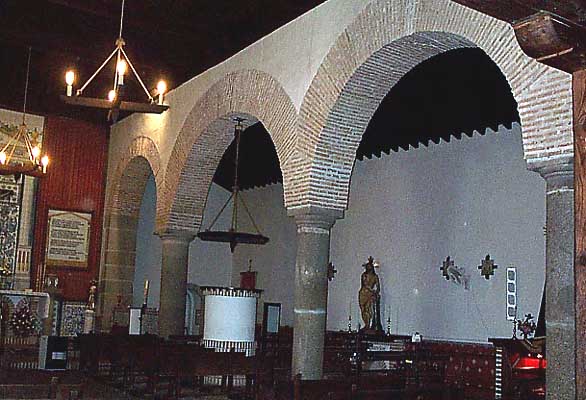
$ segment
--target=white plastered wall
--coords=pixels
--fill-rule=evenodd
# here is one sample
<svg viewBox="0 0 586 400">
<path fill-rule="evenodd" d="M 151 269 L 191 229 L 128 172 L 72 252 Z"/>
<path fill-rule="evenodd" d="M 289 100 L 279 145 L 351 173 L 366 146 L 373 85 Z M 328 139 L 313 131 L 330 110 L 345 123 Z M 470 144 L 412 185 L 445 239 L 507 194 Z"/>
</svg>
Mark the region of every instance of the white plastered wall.
<svg viewBox="0 0 586 400">
<path fill-rule="evenodd" d="M 116 163 L 125 149 L 135 136 L 147 136 L 154 140 L 160 152 L 162 165 L 166 165 L 169 160 L 173 145 L 186 117 L 206 90 L 228 73 L 241 70 L 252 69 L 263 71 L 274 77 L 282 86 L 298 110 L 305 93 L 320 64 L 337 37 L 356 16 L 368 2 L 364 0 L 338 0 L 326 2 L 295 20 L 282 27 L 223 62 L 186 82 L 166 95 L 166 101 L 170 106 L 169 111 L 161 115 L 149 114 L 135 114 L 112 126 L 109 153 L 109 173 L 116 167 Z"/>
<path fill-rule="evenodd" d="M 149 280 L 149 307 L 159 308 L 162 250 L 160 238 L 154 234 L 155 228 L 155 206 L 156 196 L 154 179 L 151 174 L 145 188 L 145 193 L 142 200 L 137 229 L 137 248 L 133 288 L 133 306 L 142 306 L 144 284 L 145 280 Z M 188 282 L 197 284 L 199 286 L 226 286 L 230 285 L 232 270 L 232 257 L 227 244 L 219 243 L 203 242 L 197 238 L 190 244 L 189 253 Z M 210 189 L 202 227 L 208 227 L 228 198 L 229 192 L 214 184 Z M 216 229 L 226 229 L 229 225 L 232 207 L 228 206 L 216 224 Z"/>
<path fill-rule="evenodd" d="M 382 263 L 378 272 L 383 286 L 382 317 L 391 316 L 393 333 L 407 334 L 417 331 L 428 337 L 485 341 L 489 337 L 508 337 L 513 327 L 505 318 L 505 270 L 510 264 L 518 267 L 519 293 L 519 314 L 531 313 L 538 316 L 543 289 L 545 269 L 545 238 L 542 231 L 545 221 L 545 182 L 538 174 L 528 171 L 523 156 L 519 126 L 515 123 L 513 131 L 501 130 L 436 145 L 392 153 L 381 158 L 356 162 L 351 181 L 350 204 L 344 219 L 336 222 L 331 235 L 331 258 L 338 272 L 329 289 L 328 330 L 347 330 L 348 314 L 351 302 L 354 329 L 359 319 L 357 295 L 360 284 L 361 265 L 370 254 Z M 260 228 L 272 240 L 265 246 L 240 246 L 234 258 L 233 284 L 238 284 L 239 272 L 246 269 L 247 259 L 252 259 L 260 288 L 265 289 L 262 300 L 283 303 L 283 324 L 292 325 L 293 285 L 295 262 L 295 223 L 286 214 L 282 204 L 282 189 L 279 184 L 246 192 L 248 202 Z M 470 276 L 470 290 L 465 289 L 443 279 L 440 269 L 441 263 L 449 254 Z M 494 276 L 486 280 L 477 268 L 488 253 L 499 264 Z"/>
</svg>

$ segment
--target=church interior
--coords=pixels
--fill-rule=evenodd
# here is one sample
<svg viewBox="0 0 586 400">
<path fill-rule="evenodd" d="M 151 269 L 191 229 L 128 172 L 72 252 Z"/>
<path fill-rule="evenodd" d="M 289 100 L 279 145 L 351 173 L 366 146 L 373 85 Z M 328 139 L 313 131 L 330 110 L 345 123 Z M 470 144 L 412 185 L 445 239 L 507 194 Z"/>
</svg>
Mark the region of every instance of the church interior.
<svg viewBox="0 0 586 400">
<path fill-rule="evenodd" d="M 586 5 L 579 1 L 431 0 L 252 0 L 236 2 L 129 0 L 8 0 L 0 3 L 0 70 L 6 78 L 0 97 L 0 399 L 39 399 L 460 400 L 586 400 L 586 229 L 586 168 L 581 168 L 586 152 Z"/>
</svg>

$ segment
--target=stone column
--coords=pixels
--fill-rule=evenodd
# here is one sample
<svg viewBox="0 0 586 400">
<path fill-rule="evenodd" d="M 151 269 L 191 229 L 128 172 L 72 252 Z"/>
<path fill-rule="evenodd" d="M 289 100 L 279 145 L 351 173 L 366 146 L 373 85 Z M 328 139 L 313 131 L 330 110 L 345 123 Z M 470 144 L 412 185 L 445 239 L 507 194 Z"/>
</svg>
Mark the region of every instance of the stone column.
<svg viewBox="0 0 586 400">
<path fill-rule="evenodd" d="M 310 208 L 289 213 L 294 216 L 297 227 L 297 249 L 295 279 L 294 327 L 292 365 L 292 376 L 301 373 L 304 380 L 322 379 L 324 339 L 326 325 L 327 303 L 327 267 L 329 260 L 330 236 L 330 230 L 336 219 L 342 216 L 342 212 L 330 210 Z"/>
<path fill-rule="evenodd" d="M 138 215 L 132 216 L 118 213 L 106 212 L 104 226 L 103 247 L 101 259 L 99 286 L 97 297 L 98 305 L 96 319 L 96 328 L 102 332 L 110 332 L 113 321 L 113 312 L 116 307 L 125 308 L 132 305 L 133 285 L 135 269 Z"/>
<path fill-rule="evenodd" d="M 159 335 L 165 337 L 172 335 L 184 335 L 186 299 L 189 245 L 194 238 L 193 233 L 170 231 L 159 235 L 162 242 L 162 258 L 161 273 L 160 304 L 158 322 L 159 320 Z"/>
<path fill-rule="evenodd" d="M 547 352 L 546 387 L 548 400 L 568 400 L 576 398 L 576 363 L 575 320 L 574 238 L 574 181 L 573 164 L 571 160 L 566 162 L 552 162 L 536 169 L 547 182 L 546 207 L 546 284 L 545 317 L 547 337 Z"/>
</svg>

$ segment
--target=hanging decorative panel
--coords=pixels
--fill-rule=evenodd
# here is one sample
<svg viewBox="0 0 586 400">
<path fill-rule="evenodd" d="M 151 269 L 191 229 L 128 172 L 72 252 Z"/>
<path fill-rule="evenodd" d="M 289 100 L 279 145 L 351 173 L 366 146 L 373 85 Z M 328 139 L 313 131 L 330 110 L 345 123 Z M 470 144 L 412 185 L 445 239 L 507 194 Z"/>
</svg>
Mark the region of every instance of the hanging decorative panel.
<svg viewBox="0 0 586 400">
<path fill-rule="evenodd" d="M 60 336 L 75 336 L 78 334 L 83 333 L 83 329 L 85 317 L 86 304 L 83 302 L 64 302 L 62 307 L 61 324 L 61 329 Z"/>
<path fill-rule="evenodd" d="M 0 176 L 0 264 L 9 268 L 13 274 L 15 270 L 17 248 L 21 206 L 20 201 L 21 184 L 15 182 L 12 176 Z"/>
</svg>

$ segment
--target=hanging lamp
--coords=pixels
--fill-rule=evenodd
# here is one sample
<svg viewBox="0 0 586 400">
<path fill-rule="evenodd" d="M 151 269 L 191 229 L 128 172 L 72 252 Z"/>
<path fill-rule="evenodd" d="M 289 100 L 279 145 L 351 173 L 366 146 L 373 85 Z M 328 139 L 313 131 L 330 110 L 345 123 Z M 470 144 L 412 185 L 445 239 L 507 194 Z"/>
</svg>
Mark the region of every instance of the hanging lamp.
<svg viewBox="0 0 586 400">
<path fill-rule="evenodd" d="M 73 84 L 75 80 L 75 73 L 71 70 L 66 72 L 65 78 L 67 86 L 66 95 L 59 96 L 65 103 L 79 106 L 105 109 L 109 109 L 108 120 L 116 123 L 120 110 L 133 112 L 146 113 L 161 113 L 167 110 L 169 106 L 163 104 L 163 97 L 167 89 L 166 83 L 162 80 L 158 82 L 156 91 L 157 95 L 157 101 L 152 97 L 132 63 L 124 50 L 125 42 L 122 36 L 125 0 L 122 0 L 119 35 L 115 43 L 117 45 L 112 52 L 81 88 L 76 91 L 76 95 L 73 97 Z M 81 95 L 87 87 L 108 63 L 114 56 L 116 59 L 116 67 L 113 84 L 113 89 L 108 92 L 107 99 L 84 97 Z M 150 102 L 144 103 L 128 101 L 123 100 L 124 90 L 124 80 L 128 67 L 136 78 L 147 97 Z"/>
<path fill-rule="evenodd" d="M 238 182 L 239 151 L 241 136 L 243 129 L 242 122 L 245 120 L 241 118 L 234 118 L 236 123 L 234 132 L 236 149 L 235 154 L 235 162 L 234 183 L 231 195 L 220 210 L 208 229 L 198 233 L 198 237 L 204 241 L 221 242 L 230 243 L 231 252 L 233 252 L 237 244 L 246 244 L 265 245 L 269 240 L 269 238 L 261 234 L 252 216 L 240 191 Z M 233 202 L 231 224 L 229 231 L 215 231 L 211 230 L 231 200 Z M 240 201 L 254 228 L 257 233 L 242 232 L 238 231 L 238 202 Z"/>
<path fill-rule="evenodd" d="M 23 106 L 22 123 L 13 134 L 7 125 L 0 127 L 0 131 L 9 137 L 7 143 L 3 145 L 0 151 L 0 175 L 14 175 L 14 178 L 17 183 L 22 175 L 37 177 L 45 176 L 49 162 L 48 155 L 41 155 L 41 145 L 39 139 L 39 133 L 35 130 L 31 136 L 29 136 L 29 130 L 26 124 L 26 111 L 28 88 L 30 71 L 31 47 L 29 47 L 28 54 Z"/>
</svg>

